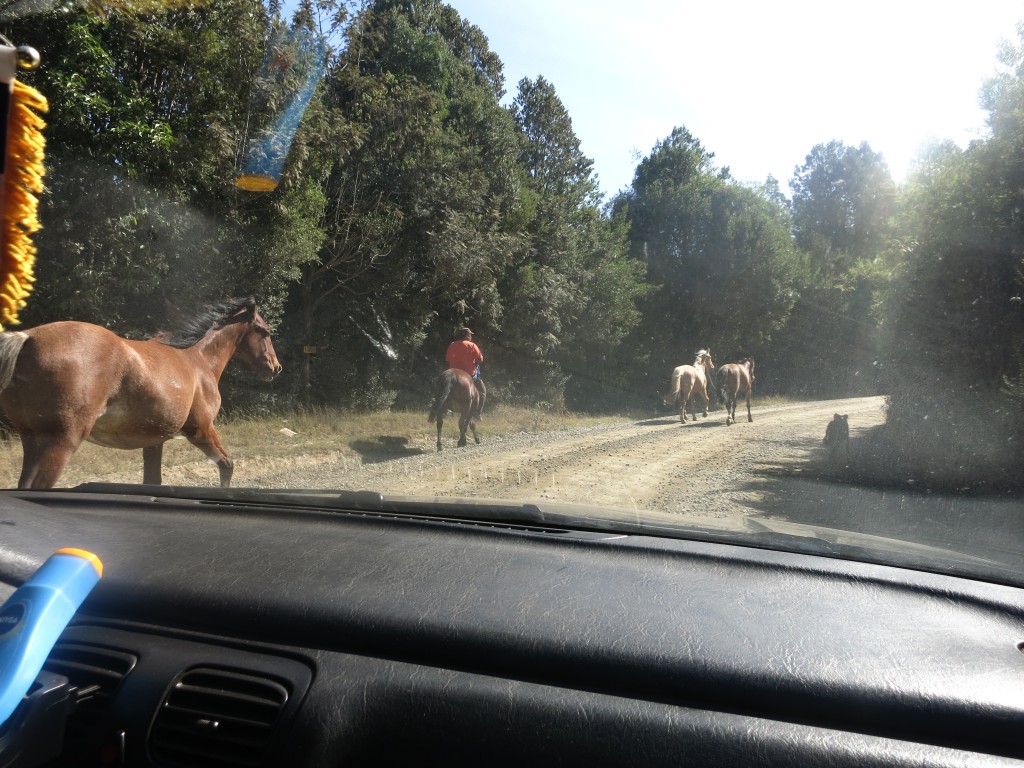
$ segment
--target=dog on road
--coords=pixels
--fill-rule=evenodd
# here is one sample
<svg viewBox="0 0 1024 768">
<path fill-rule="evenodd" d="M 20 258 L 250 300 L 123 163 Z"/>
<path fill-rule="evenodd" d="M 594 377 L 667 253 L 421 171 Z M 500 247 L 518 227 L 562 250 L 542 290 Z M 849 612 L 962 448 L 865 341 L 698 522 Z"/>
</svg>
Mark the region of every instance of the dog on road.
<svg viewBox="0 0 1024 768">
<path fill-rule="evenodd" d="M 835 413 L 833 419 L 827 426 L 823 444 L 829 454 L 830 458 L 834 460 L 838 458 L 840 453 L 849 454 L 849 430 L 848 415 L 842 415 Z"/>
</svg>

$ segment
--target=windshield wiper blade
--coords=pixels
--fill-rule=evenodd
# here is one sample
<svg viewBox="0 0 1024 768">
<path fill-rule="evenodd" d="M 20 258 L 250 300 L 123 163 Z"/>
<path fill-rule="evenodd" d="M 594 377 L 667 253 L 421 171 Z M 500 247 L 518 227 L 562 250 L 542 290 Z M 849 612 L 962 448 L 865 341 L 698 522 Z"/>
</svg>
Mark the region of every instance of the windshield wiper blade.
<svg viewBox="0 0 1024 768">
<path fill-rule="evenodd" d="M 718 542 L 731 539 L 738 534 L 718 529 L 677 523 L 662 516 L 652 519 L 653 512 L 577 504 L 455 497 L 413 496 L 391 496 L 368 490 L 280 489 L 198 487 L 90 482 L 71 488 L 72 492 L 142 496 L 224 505 L 243 505 L 301 508 L 320 511 L 395 514 L 421 518 L 436 518 L 629 535 L 633 534 L 678 537 L 688 536 Z"/>
<path fill-rule="evenodd" d="M 827 528 L 755 516 L 746 518 L 747 530 L 728 530 L 672 520 L 669 515 L 656 512 L 554 502 L 536 502 L 450 497 L 389 496 L 372 490 L 275 489 L 165 486 L 92 482 L 69 489 L 74 492 L 138 496 L 228 506 L 242 505 L 323 512 L 395 515 L 416 519 L 509 525 L 554 531 L 583 531 L 622 536 L 654 536 L 781 551 L 935 571 L 938 562 L 946 572 L 1020 583 L 1019 573 L 1003 564 L 944 548 L 850 530 Z"/>
<path fill-rule="evenodd" d="M 556 524 L 555 520 L 583 523 L 588 517 L 580 514 L 566 515 L 564 511 L 557 512 L 532 502 L 408 496 L 387 496 L 374 490 L 277 489 L 200 487 L 89 482 L 69 489 L 75 492 L 142 496 L 197 501 L 215 504 L 273 506 L 293 506 L 326 511 L 346 511 L 395 513 L 426 517 L 440 516 L 471 520 L 483 519 L 534 525 Z"/>
</svg>

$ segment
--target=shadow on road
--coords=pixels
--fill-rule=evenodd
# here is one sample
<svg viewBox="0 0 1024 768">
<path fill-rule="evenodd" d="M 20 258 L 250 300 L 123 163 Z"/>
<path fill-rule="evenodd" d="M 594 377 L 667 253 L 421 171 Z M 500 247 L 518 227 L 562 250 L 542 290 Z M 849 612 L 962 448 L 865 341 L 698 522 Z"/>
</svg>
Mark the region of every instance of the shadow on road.
<svg viewBox="0 0 1024 768">
<path fill-rule="evenodd" d="M 1021 498 L 918 491 L 909 480 L 899 484 L 896 477 L 887 482 L 842 482 L 842 467 L 830 462 L 823 449 L 818 446 L 810 451 L 806 461 L 788 464 L 763 463 L 752 470 L 755 478 L 739 490 L 758 500 L 743 502 L 758 514 L 748 520 L 756 527 L 760 521 L 779 521 L 854 532 L 935 547 L 989 560 L 1019 573 L 1024 559 L 1024 505 Z M 852 452 L 856 457 L 856 444 Z"/>
<path fill-rule="evenodd" d="M 663 426 L 675 424 L 684 427 L 691 427 L 695 425 L 706 426 L 714 426 L 718 425 L 725 426 L 725 422 L 721 420 L 715 421 L 711 415 L 708 418 L 700 417 L 696 422 L 688 417 L 687 423 L 680 422 L 678 416 L 673 417 L 662 417 L 638 421 L 636 424 L 646 426 Z"/>
<path fill-rule="evenodd" d="M 379 463 L 421 454 L 425 452 L 421 447 L 408 447 L 409 436 L 379 436 L 373 439 L 358 440 L 350 442 L 349 446 L 361 456 L 363 463 Z"/>
</svg>

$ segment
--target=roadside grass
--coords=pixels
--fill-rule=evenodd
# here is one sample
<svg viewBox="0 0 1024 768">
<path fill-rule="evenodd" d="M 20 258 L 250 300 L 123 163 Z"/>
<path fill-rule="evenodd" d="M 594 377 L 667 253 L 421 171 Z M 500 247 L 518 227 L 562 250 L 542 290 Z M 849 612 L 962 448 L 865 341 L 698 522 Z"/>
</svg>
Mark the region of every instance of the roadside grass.
<svg viewBox="0 0 1024 768">
<path fill-rule="evenodd" d="M 223 441 L 234 453 L 269 456 L 293 456 L 299 454 L 330 452 L 349 453 L 353 456 L 372 454 L 378 457 L 389 454 L 399 456 L 434 449 L 436 438 L 436 426 L 429 423 L 424 411 L 394 411 L 359 413 L 323 408 L 298 411 L 270 417 L 233 416 L 217 426 Z M 631 420 L 627 415 L 596 416 L 499 405 L 487 411 L 477 428 L 482 437 L 498 437 L 516 434 L 567 430 L 577 427 L 616 423 Z M 443 429 L 446 436 L 457 431 L 457 417 L 449 413 L 445 420 Z M 296 433 L 291 436 L 285 430 Z"/>
<path fill-rule="evenodd" d="M 777 395 L 772 395 L 764 397 L 759 396 L 755 393 L 752 399 L 752 406 L 768 406 L 785 405 L 800 402 L 799 398 Z M 715 405 L 714 410 L 724 409 L 724 405 L 719 403 Z M 737 405 L 737 413 L 742 405 L 745 409 L 745 400 Z"/>
<path fill-rule="evenodd" d="M 235 414 L 217 419 L 217 430 L 228 453 L 235 458 L 264 458 L 273 459 L 332 454 L 362 461 L 385 459 L 435 451 L 436 427 L 429 423 L 424 411 L 397 411 L 360 413 L 327 408 L 314 408 L 273 415 Z M 530 408 L 497 405 L 488 410 L 477 429 L 484 439 L 518 434 L 568 430 L 573 428 L 625 422 L 652 416 L 647 414 L 590 415 Z M 142 482 L 142 450 L 128 451 L 104 448 L 85 442 L 74 455 L 58 483 L 62 488 L 89 481 Z M 18 435 L 7 432 L 0 441 L 0 487 L 15 487 L 21 470 L 22 450 Z M 165 442 L 162 462 L 164 469 L 205 462 L 203 455 L 181 437 Z M 457 431 L 457 419 L 450 414 L 443 425 L 446 439 Z M 209 466 L 209 484 L 216 484 L 216 470 Z"/>
<path fill-rule="evenodd" d="M 772 395 L 762 396 L 755 392 L 752 397 L 751 404 L 752 408 L 764 406 L 773 406 L 797 403 L 803 400 L 812 400 L 812 398 L 802 398 L 780 395 Z M 709 393 L 711 400 L 708 408 L 709 412 L 721 412 L 725 410 L 725 406 L 717 392 L 713 394 Z M 745 411 L 745 398 L 739 398 L 737 405 L 737 414 L 741 409 Z M 675 412 L 675 409 L 668 406 L 659 406 L 662 413 Z M 644 415 L 636 418 L 650 418 L 651 414 Z"/>
<path fill-rule="evenodd" d="M 425 411 L 354 412 L 322 407 L 269 415 L 236 413 L 219 417 L 217 427 L 222 443 L 233 458 L 244 460 L 272 460 L 331 455 L 360 462 L 385 460 L 435 451 L 436 427 L 428 423 Z M 485 415 L 477 429 L 484 440 L 518 434 L 529 434 L 674 416 L 674 411 L 668 408 L 625 410 L 619 413 L 599 415 L 568 412 L 551 409 L 495 404 Z M 58 482 L 62 488 L 93 481 L 122 482 L 142 482 L 142 451 L 129 451 L 103 448 L 86 442 L 78 449 Z M 163 468 L 194 467 L 198 483 L 217 484 L 217 471 L 198 450 L 181 437 L 165 442 L 162 463 Z M 15 487 L 21 470 L 22 450 L 17 434 L 0 430 L 0 487 Z M 777 405 L 795 401 L 782 397 L 755 397 L 754 406 Z M 449 440 L 457 430 L 457 419 L 449 414 L 444 423 L 444 437 Z M 721 412 L 724 407 L 714 398 L 709 410 Z"/>
</svg>

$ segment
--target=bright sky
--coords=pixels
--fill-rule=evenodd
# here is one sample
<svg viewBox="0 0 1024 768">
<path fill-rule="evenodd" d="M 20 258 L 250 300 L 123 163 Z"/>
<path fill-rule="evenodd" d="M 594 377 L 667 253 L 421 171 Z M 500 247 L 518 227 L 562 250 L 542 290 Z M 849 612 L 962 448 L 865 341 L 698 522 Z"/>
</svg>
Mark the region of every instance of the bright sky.
<svg viewBox="0 0 1024 768">
<path fill-rule="evenodd" d="M 978 105 L 983 81 L 997 71 L 1000 41 L 1017 42 L 1016 26 L 1024 17 L 1024 5 L 1017 0 L 975 0 L 969 3 L 910 0 L 862 0 L 856 4 L 809 0 L 730 0 L 726 2 L 676 0 L 446 0 L 467 20 L 481 28 L 505 67 L 507 101 L 515 96 L 520 78 L 543 76 L 552 83 L 569 113 L 585 154 L 593 160 L 603 190 L 610 195 L 630 185 L 636 163 L 676 126 L 686 127 L 738 180 L 760 182 L 774 174 L 786 195 L 793 172 L 815 145 L 837 139 L 856 146 L 865 141 L 885 157 L 895 178 L 901 181 L 912 158 L 930 141 L 951 139 L 961 146 L 985 134 L 985 114 Z"/>
</svg>

